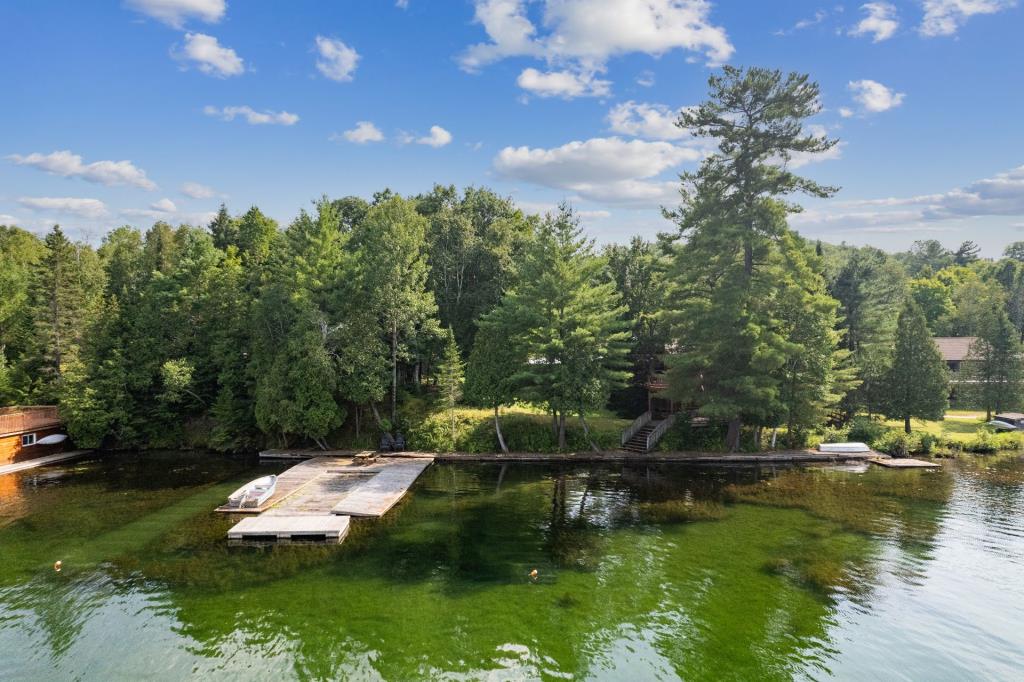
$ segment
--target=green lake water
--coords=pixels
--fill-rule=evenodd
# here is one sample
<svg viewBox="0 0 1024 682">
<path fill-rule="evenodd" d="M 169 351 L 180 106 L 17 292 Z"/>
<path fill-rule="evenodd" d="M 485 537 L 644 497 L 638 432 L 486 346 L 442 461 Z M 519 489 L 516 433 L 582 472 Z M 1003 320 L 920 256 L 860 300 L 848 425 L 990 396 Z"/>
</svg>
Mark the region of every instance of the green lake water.
<svg viewBox="0 0 1024 682">
<path fill-rule="evenodd" d="M 243 481 L 286 468 L 212 455 L 153 453 L 113 456 L 0 477 L 0 680 L 241 679 L 449 679 L 760 680 L 764 679 L 1009 680 L 1024 678 L 1024 461 L 1017 457 L 950 461 L 937 471 L 697 469 L 670 465 L 644 466 L 434 465 L 421 477 L 406 500 L 381 520 L 358 520 L 343 546 L 229 546 L 223 535 L 233 521 L 210 511 Z"/>
</svg>

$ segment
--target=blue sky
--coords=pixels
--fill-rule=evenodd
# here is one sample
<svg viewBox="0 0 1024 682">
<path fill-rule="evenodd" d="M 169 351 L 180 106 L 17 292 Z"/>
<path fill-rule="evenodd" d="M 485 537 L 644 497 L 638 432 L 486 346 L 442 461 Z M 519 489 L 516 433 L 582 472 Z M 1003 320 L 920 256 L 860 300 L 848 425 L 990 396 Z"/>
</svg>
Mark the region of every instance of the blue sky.
<svg viewBox="0 0 1024 682">
<path fill-rule="evenodd" d="M 1024 10 L 1012 0 L 925 0 L 836 4 L 808 2 L 705 2 L 697 0 L 357 0 L 328 2 L 309 0 L 125 0 L 121 2 L 54 2 L 7 0 L 0 8 L 0 86 L 7 96 L 0 118 L 0 220 L 41 232 L 57 221 L 74 235 L 97 242 L 109 228 L 126 223 L 146 227 L 158 219 L 203 223 L 222 200 L 236 213 L 256 204 L 284 225 L 319 195 L 368 195 L 384 187 L 414 195 L 436 183 L 489 186 L 536 212 L 568 199 L 580 212 L 589 233 L 602 243 L 671 229 L 657 207 L 674 204 L 678 172 L 695 168 L 708 147 L 670 125 L 677 111 L 704 98 L 707 76 L 723 63 L 806 71 L 821 84 L 824 111 L 810 123 L 842 142 L 828 158 L 794 160 L 804 174 L 844 188 L 832 201 L 810 201 L 792 224 L 808 237 L 901 249 L 920 238 L 937 238 L 952 247 L 971 238 L 993 257 L 1010 241 L 1024 238 L 1024 45 Z"/>
</svg>

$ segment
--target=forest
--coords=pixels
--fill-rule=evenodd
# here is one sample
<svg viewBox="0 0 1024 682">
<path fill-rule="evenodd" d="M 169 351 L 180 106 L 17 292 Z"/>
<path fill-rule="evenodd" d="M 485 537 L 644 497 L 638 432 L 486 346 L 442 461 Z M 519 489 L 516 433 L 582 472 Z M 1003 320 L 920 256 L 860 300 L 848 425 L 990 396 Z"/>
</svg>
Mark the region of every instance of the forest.
<svg viewBox="0 0 1024 682">
<path fill-rule="evenodd" d="M 918 241 L 905 253 L 808 241 L 787 226 L 800 195 L 826 199 L 838 190 L 793 173 L 788 162 L 794 155 L 826 152 L 838 141 L 806 133 L 805 121 L 820 111 L 818 88 L 806 75 L 727 67 L 711 78 L 705 104 L 681 113 L 677 125 L 718 144 L 694 172 L 681 176 L 679 205 L 665 211 L 666 230 L 655 238 L 599 246 L 586 236 L 570 204 L 544 216 L 525 213 L 511 200 L 482 187 L 434 186 L 429 192 L 403 197 L 385 188 L 370 198 L 322 196 L 283 227 L 254 206 L 239 214 L 222 207 L 209 226 L 113 227 L 98 246 L 70 240 L 58 225 L 42 237 L 15 226 L 0 226 L 0 404 L 58 404 L 74 440 L 83 447 L 132 448 L 205 447 L 229 452 L 301 443 L 326 448 L 363 440 L 374 444 L 409 428 L 406 407 L 415 403 L 453 417 L 457 405 L 475 405 L 493 416 L 493 450 L 525 449 L 501 433 L 501 414 L 512 405 L 527 405 L 544 417 L 540 435 L 560 450 L 579 442 L 598 449 L 588 419 L 609 410 L 629 420 L 646 410 L 646 382 L 654 371 L 667 371 L 667 396 L 721 426 L 722 446 L 735 451 L 777 429 L 785 446 L 801 446 L 813 429 L 874 413 L 901 420 L 941 418 L 949 397 L 949 376 L 930 336 L 975 336 L 969 377 L 956 399 L 991 411 L 1020 406 L 1024 328 L 1024 241 L 1008 245 L 1001 259 L 984 259 L 970 240 L 950 249 L 935 240 Z"/>
</svg>

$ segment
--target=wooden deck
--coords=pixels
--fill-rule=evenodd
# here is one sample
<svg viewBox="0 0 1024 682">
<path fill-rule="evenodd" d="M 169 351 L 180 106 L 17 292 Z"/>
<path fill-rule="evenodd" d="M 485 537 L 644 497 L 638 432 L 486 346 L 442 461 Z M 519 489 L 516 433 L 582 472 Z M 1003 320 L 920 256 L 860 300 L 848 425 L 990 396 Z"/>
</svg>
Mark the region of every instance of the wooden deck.
<svg viewBox="0 0 1024 682">
<path fill-rule="evenodd" d="M 434 461 L 428 457 L 386 460 L 368 463 L 351 457 L 321 456 L 301 461 L 279 475 L 276 492 L 262 507 L 242 510 L 219 506 L 217 512 L 259 514 L 243 519 L 228 531 L 229 540 L 319 539 L 340 542 L 348 531 L 351 516 L 381 516 L 394 506 L 405 494 L 418 477 Z"/>
<path fill-rule="evenodd" d="M 14 473 L 39 467 L 71 460 L 90 454 L 92 450 L 77 450 L 58 453 L 14 463 L 0 466 L 0 475 Z"/>
<path fill-rule="evenodd" d="M 908 458 L 892 458 L 886 459 L 874 458 L 869 461 L 877 465 L 890 468 L 937 468 L 942 466 L 938 463 L 916 459 Z"/>
</svg>

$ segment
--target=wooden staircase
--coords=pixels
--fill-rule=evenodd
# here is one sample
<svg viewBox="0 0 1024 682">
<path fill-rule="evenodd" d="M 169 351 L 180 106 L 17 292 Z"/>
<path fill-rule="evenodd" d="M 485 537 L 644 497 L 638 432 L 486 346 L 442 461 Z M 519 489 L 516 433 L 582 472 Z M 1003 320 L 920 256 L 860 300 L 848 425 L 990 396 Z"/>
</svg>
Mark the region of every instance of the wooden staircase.
<svg viewBox="0 0 1024 682">
<path fill-rule="evenodd" d="M 630 452 L 641 454 L 645 454 L 649 452 L 647 444 L 649 435 L 656 429 L 662 420 L 653 421 L 648 422 L 633 434 L 629 440 L 622 444 L 621 449 Z"/>
</svg>

